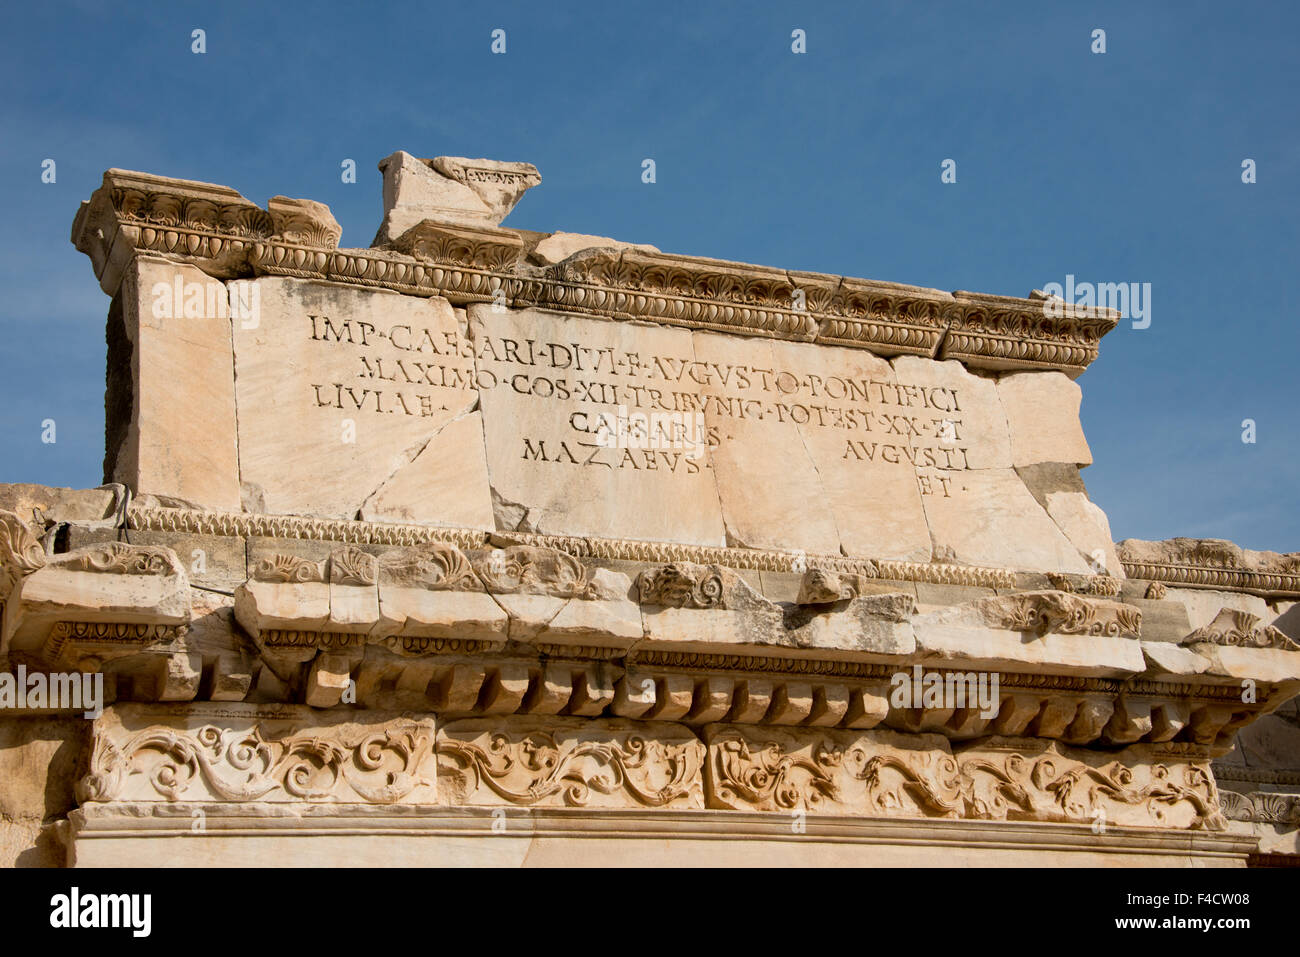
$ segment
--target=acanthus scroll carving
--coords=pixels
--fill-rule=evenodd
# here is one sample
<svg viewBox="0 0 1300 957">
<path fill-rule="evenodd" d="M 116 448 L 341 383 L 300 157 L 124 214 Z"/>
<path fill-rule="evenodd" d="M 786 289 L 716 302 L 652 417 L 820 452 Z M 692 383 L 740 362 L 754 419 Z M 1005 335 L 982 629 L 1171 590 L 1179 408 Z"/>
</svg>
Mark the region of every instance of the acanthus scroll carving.
<svg viewBox="0 0 1300 957">
<path fill-rule="evenodd" d="M 253 569 L 252 578 L 256 581 L 272 583 L 323 583 L 327 581 L 324 561 L 311 561 L 294 555 L 274 554 L 260 560 Z"/>
<path fill-rule="evenodd" d="M 1250 648 L 1270 648 L 1288 651 L 1300 651 L 1300 646 L 1275 626 L 1264 624 L 1259 617 L 1244 611 L 1224 607 L 1211 622 L 1193 632 L 1184 639 L 1183 644 L 1203 643 Z"/>
<path fill-rule="evenodd" d="M 180 564 L 171 549 L 112 542 L 101 546 L 92 546 L 80 553 L 73 553 L 59 561 L 66 570 L 117 574 L 166 576 L 176 574 Z"/>
<path fill-rule="evenodd" d="M 595 586 L 582 562 L 567 553 L 555 549 L 524 545 L 516 545 L 501 549 L 495 549 L 474 563 L 474 570 L 490 592 L 495 594 L 528 593 L 583 599 L 595 597 Z"/>
<path fill-rule="evenodd" d="M 258 722 L 245 729 L 209 724 L 192 729 L 155 725 L 130 735 L 119 725 L 110 730 L 98 729 L 87 774 L 77 784 L 79 801 L 150 800 L 301 802 L 433 803 L 432 728 L 424 723 L 395 720 L 360 730 L 306 727 L 280 734 Z"/>
<path fill-rule="evenodd" d="M 709 734 L 707 794 L 710 806 L 761 811 L 805 810 L 868 817 L 931 817 L 978 820 L 1018 820 L 1091 824 L 1101 820 L 1116 825 L 1221 830 L 1225 825 L 1216 788 L 1205 763 L 1166 755 L 1142 755 L 1131 766 L 1120 760 L 1074 757 L 1053 746 L 1027 739 L 1018 749 L 992 744 L 953 754 L 912 736 L 883 732 L 830 732 L 800 736 L 777 729 L 719 728 Z"/>
<path fill-rule="evenodd" d="M 701 785 L 704 745 L 685 729 L 674 725 L 593 722 L 503 726 L 474 720 L 449 724 L 439 731 L 438 745 L 440 789 L 455 803 L 536 806 L 599 807 L 703 807 Z"/>
<path fill-rule="evenodd" d="M 977 604 L 990 626 L 1009 630 L 1033 632 L 1041 636 L 1048 633 L 1138 638 L 1140 633 L 1141 611 L 1134 606 L 1102 599 L 1090 599 L 1060 591 L 1018 593 L 980 600 Z"/>
<path fill-rule="evenodd" d="M 12 512 L 0 510 L 0 584 L 5 591 L 20 579 L 43 567 L 47 560 L 40 541 L 30 527 Z"/>
</svg>

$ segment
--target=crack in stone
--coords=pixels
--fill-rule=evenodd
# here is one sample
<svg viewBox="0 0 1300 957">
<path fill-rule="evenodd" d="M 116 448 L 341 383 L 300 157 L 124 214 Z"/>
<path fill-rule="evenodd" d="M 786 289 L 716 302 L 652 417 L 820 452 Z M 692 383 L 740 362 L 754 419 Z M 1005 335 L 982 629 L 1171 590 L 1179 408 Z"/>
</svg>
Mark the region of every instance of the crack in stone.
<svg viewBox="0 0 1300 957">
<path fill-rule="evenodd" d="M 363 512 L 371 505 L 373 501 L 398 474 L 416 461 L 436 438 L 450 426 L 479 410 L 481 400 L 476 393 L 473 403 L 465 410 L 444 422 L 432 433 L 423 440 L 408 448 L 402 455 L 403 460 L 364 498 L 353 514 L 359 520 Z"/>
</svg>

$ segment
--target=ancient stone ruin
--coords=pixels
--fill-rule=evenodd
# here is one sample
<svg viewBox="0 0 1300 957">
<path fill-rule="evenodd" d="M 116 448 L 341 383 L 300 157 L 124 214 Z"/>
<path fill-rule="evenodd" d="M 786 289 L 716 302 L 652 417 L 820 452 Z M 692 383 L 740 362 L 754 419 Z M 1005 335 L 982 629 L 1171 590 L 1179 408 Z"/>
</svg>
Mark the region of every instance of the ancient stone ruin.
<svg viewBox="0 0 1300 957">
<path fill-rule="evenodd" d="M 541 178 L 531 164 L 397 153 L 382 161 L 384 218 L 371 248 L 339 248 L 340 227 L 323 204 L 277 196 L 262 209 L 230 188 L 113 169 L 76 215 L 71 235 L 109 297 L 104 487 L 0 486 L 0 548 L 3 859 L 16 864 L 385 864 L 1246 864 L 1295 858 L 1300 810 L 1300 734 L 1291 700 L 1300 690 L 1300 558 L 1193 539 L 1118 543 L 1079 475 L 1090 462 L 1076 382 L 1119 316 L 1051 303 L 680 256 L 603 237 L 506 229 L 500 221 Z"/>
</svg>

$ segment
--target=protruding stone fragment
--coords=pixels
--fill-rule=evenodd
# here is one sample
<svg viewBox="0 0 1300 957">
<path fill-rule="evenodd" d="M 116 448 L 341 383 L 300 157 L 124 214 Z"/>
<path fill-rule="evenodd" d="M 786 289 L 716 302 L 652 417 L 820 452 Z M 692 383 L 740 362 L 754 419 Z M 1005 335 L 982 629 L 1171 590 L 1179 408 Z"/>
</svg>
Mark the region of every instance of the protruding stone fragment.
<svg viewBox="0 0 1300 957">
<path fill-rule="evenodd" d="M 1165 701 L 1153 705 L 1151 712 L 1152 729 L 1147 739 L 1154 743 L 1171 741 L 1180 733 L 1187 724 L 1190 716 L 1190 706 L 1187 702 Z"/>
<path fill-rule="evenodd" d="M 728 717 L 731 722 L 744 724 L 760 722 L 770 709 L 774 693 L 773 682 L 763 679 L 745 678 L 736 683 L 732 709 Z"/>
<path fill-rule="evenodd" d="M 1105 730 L 1105 739 L 1107 743 L 1124 745 L 1138 741 L 1150 734 L 1154 727 L 1152 702 L 1124 696 L 1115 699 L 1113 714 Z"/>
<path fill-rule="evenodd" d="M 1108 697 L 1090 696 L 1083 698 L 1080 702 L 1073 721 L 1061 737 L 1069 743 L 1080 745 L 1088 744 L 1098 739 L 1111 719 L 1116 707 L 1116 701 Z"/>
<path fill-rule="evenodd" d="M 732 678 L 721 676 L 708 676 L 696 684 L 694 704 L 683 720 L 691 724 L 706 724 L 715 722 L 725 717 L 732 707 L 735 682 Z"/>
<path fill-rule="evenodd" d="M 772 704 L 767 716 L 767 722 L 776 725 L 794 725 L 803 723 L 813 713 L 814 699 L 812 684 L 805 682 L 786 682 L 776 686 Z"/>
<path fill-rule="evenodd" d="M 274 196 L 267 201 L 267 211 L 271 218 L 276 236 L 288 242 L 300 245 L 332 249 L 337 247 L 341 234 L 341 228 L 326 204 L 306 199 L 295 199 L 283 196 Z"/>
<path fill-rule="evenodd" d="M 497 226 L 526 190 L 540 183 L 541 177 L 531 164 L 447 157 L 419 159 L 403 151 L 398 151 L 378 163 L 383 176 L 384 221 L 374 245 L 391 242 L 423 220 L 472 225 Z"/>
<path fill-rule="evenodd" d="M 1039 715 L 1043 702 L 1041 695 L 1014 693 L 1003 696 L 999 713 L 993 722 L 993 730 L 1000 735 L 1017 736 L 1024 734 L 1029 725 Z"/>
<path fill-rule="evenodd" d="M 573 693 L 574 676 L 571 667 L 553 662 L 545 665 L 539 677 L 524 700 L 522 710 L 528 713 L 550 715 L 559 714 L 568 703 Z"/>
<path fill-rule="evenodd" d="M 577 672 L 567 712 L 572 715 L 593 717 L 602 714 L 613 701 L 615 693 L 613 679 L 608 667 L 603 663 L 596 663 L 588 666 Z"/>
<path fill-rule="evenodd" d="M 833 727 L 840 724 L 848 713 L 850 702 L 850 690 L 847 686 L 836 684 L 815 686 L 813 708 L 806 722 L 808 726 L 821 727 Z"/>
<path fill-rule="evenodd" d="M 181 652 L 161 656 L 155 672 L 155 699 L 160 702 L 177 701 L 192 701 L 197 695 L 201 684 L 203 663 L 201 655 L 193 652 Z"/>
<path fill-rule="evenodd" d="M 654 708 L 657 702 L 656 682 L 646 675 L 627 674 L 617 681 L 611 709 L 615 715 L 628 718 L 639 718 Z"/>
<path fill-rule="evenodd" d="M 208 697 L 214 701 L 243 701 L 248 695 L 252 686 L 252 670 L 242 654 L 227 653 L 218 656 L 212 671 L 212 684 Z"/>
<path fill-rule="evenodd" d="M 88 654 L 100 660 L 127 655 L 149 644 L 175 637 L 177 628 L 188 624 L 192 614 L 187 573 L 171 549 L 112 542 L 81 548 L 52 558 L 25 574 L 21 565 L 8 564 L 0 574 L 6 574 L 13 587 L 4 603 L 4 640 L 0 647 L 7 651 L 45 649 L 44 653 L 69 668 Z M 14 547 L 5 547 L 8 562 L 25 560 L 21 541 Z M 16 526 L 0 524 L 0 535 L 15 531 Z M 74 649 L 90 644 L 101 645 L 94 651 Z"/>
<path fill-rule="evenodd" d="M 671 721 L 679 720 L 688 714 L 693 704 L 694 694 L 694 681 L 690 676 L 671 674 L 659 678 L 656 682 L 655 704 L 645 717 L 653 719 Z"/>
<path fill-rule="evenodd" d="M 1047 738 L 1059 738 L 1063 736 L 1075 718 L 1082 702 L 1079 698 L 1060 696 L 1047 699 L 1043 705 L 1031 729 L 1032 736 Z"/>
<path fill-rule="evenodd" d="M 314 660 L 308 676 L 305 695 L 305 704 L 318 708 L 329 708 L 339 703 L 351 679 L 351 668 L 354 661 L 345 655 L 321 653 Z"/>
<path fill-rule="evenodd" d="M 513 714 L 518 710 L 528 690 L 531 675 L 525 665 L 517 663 L 503 663 L 490 673 L 482 693 L 482 714 Z"/>
<path fill-rule="evenodd" d="M 804 572 L 796 601 L 798 605 L 824 604 L 853 599 L 864 593 L 872 579 L 858 573 L 843 573 L 823 568 L 812 568 Z"/>
<path fill-rule="evenodd" d="M 486 676 L 484 666 L 480 664 L 462 663 L 449 666 L 438 684 L 436 697 L 437 709 L 449 713 L 465 713 L 473 710 L 477 701 Z"/>
<path fill-rule="evenodd" d="M 876 690 L 865 688 L 852 691 L 844 722 L 844 727 L 864 730 L 874 727 L 882 722 L 889 713 L 889 704 L 885 689 Z"/>
</svg>

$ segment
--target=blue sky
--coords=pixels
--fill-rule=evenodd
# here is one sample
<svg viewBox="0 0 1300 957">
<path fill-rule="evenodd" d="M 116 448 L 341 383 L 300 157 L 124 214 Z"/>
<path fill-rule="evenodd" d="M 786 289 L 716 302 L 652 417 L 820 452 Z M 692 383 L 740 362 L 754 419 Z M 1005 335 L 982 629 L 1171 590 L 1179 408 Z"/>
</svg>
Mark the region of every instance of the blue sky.
<svg viewBox="0 0 1300 957">
<path fill-rule="evenodd" d="M 1108 512 L 1115 538 L 1225 537 L 1251 548 L 1299 551 L 1296 282 L 1300 268 L 1299 3 L 681 3 L 552 3 L 434 4 L 49 3 L 7 9 L 0 104 L 0 331 L 5 351 L 0 393 L 0 480 L 89 487 L 102 481 L 105 297 L 68 238 L 73 215 L 111 166 L 221 183 L 262 204 L 276 193 L 325 201 L 343 226 L 343 245 L 369 246 L 381 216 L 378 160 L 396 150 L 535 162 L 544 177 L 506 221 L 516 228 L 592 232 L 684 253 L 936 287 L 1018 295 L 1073 274 L 1079 281 L 1152 283 L 1151 327 L 1136 331 L 1126 322 L 1103 340 L 1100 359 L 1083 376 L 1083 423 L 1097 463 L 1083 472 L 1092 498 Z M 957 184 L 939 182 L 943 159 L 957 160 Z M 341 183 L 340 163 L 355 158 L 359 182 Z M 806 30 L 807 53 L 790 53 L 792 29 Z M 1241 183 L 1242 159 L 1256 160 L 1258 183 Z M 507 53 L 489 52 L 494 28 L 506 29 Z M 656 159 L 657 183 L 641 183 L 641 161 Z M 41 443 L 41 420 L 57 421 L 57 442 Z M 191 53 L 193 29 L 206 30 L 207 53 Z M 1107 53 L 1090 52 L 1093 29 L 1105 29 Z M 43 159 L 56 159 L 57 182 L 41 183 Z M 1256 421 L 1257 442 L 1241 442 L 1245 418 Z"/>
</svg>

